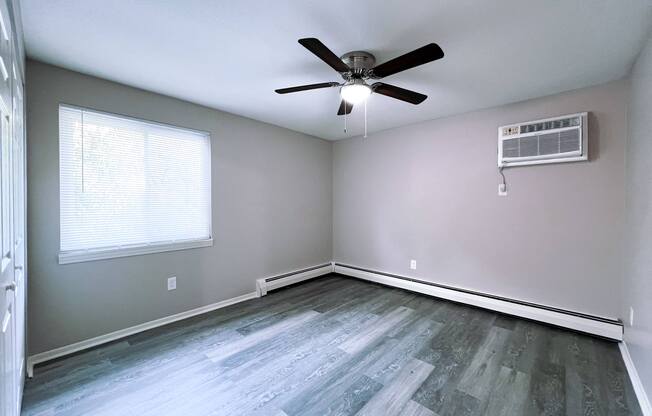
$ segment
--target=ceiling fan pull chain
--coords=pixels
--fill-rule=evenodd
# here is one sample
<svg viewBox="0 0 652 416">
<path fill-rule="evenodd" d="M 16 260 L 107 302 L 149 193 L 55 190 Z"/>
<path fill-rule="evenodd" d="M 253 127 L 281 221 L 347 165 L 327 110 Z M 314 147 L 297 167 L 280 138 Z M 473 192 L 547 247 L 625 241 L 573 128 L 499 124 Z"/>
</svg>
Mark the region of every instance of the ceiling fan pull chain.
<svg viewBox="0 0 652 416">
<path fill-rule="evenodd" d="M 347 131 L 347 113 L 346 109 L 347 103 L 345 100 L 344 105 L 344 132 L 346 135 Z"/>
<path fill-rule="evenodd" d="M 364 103 L 364 138 L 367 138 L 367 100 L 365 100 Z"/>
</svg>

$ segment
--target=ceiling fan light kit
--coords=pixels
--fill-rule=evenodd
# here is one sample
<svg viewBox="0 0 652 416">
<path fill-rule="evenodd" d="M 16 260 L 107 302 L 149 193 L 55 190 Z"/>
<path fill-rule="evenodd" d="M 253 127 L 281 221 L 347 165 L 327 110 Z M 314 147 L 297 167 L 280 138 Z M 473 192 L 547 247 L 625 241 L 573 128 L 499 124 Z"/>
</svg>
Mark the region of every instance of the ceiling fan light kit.
<svg viewBox="0 0 652 416">
<path fill-rule="evenodd" d="M 314 54 L 340 74 L 344 82 L 329 82 L 285 88 L 275 90 L 279 94 L 283 94 L 322 88 L 340 87 L 341 102 L 337 114 L 345 116 L 352 112 L 353 106 L 363 103 L 365 104 L 365 138 L 366 136 L 366 101 L 372 92 L 417 105 L 424 101 L 428 96 L 416 92 L 381 82 L 376 82 L 370 85 L 366 81 L 379 79 L 443 58 L 444 54 L 440 47 L 434 42 L 386 62 L 377 66 L 374 55 L 365 51 L 357 51 L 349 52 L 339 57 L 316 38 L 304 38 L 297 41 L 303 46 Z"/>
<path fill-rule="evenodd" d="M 352 105 L 360 104 L 368 98 L 371 93 L 371 88 L 361 79 L 356 79 L 351 82 L 346 84 L 341 87 L 340 92 L 341 98 L 348 103 Z"/>
</svg>

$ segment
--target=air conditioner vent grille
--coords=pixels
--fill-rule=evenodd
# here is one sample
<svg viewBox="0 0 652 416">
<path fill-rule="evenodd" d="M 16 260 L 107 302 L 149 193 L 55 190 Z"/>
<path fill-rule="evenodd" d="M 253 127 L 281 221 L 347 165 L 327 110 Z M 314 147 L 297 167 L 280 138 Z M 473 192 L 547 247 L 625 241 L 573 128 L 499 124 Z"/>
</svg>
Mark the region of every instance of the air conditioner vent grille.
<svg viewBox="0 0 652 416">
<path fill-rule="evenodd" d="M 515 138 L 513 139 L 507 139 L 502 142 L 503 157 L 508 158 L 514 158 L 519 157 L 519 143 L 520 139 Z"/>
<path fill-rule="evenodd" d="M 581 147 L 581 138 L 579 130 L 568 130 L 554 133 L 549 133 L 538 135 L 531 135 L 523 137 L 510 139 L 506 139 L 502 141 L 503 148 L 502 149 L 503 159 L 516 158 L 531 157 L 569 153 L 573 153 L 579 151 Z"/>
<path fill-rule="evenodd" d="M 543 134 L 539 137 L 539 154 L 543 155 L 547 155 L 559 153 L 559 145 L 560 141 L 558 133 L 549 133 Z"/>
<path fill-rule="evenodd" d="M 567 131 L 563 131 L 559 133 L 560 148 L 559 153 L 565 153 L 579 151 L 581 146 L 581 138 L 579 134 L 579 130 L 569 130 Z"/>
<path fill-rule="evenodd" d="M 520 147 L 519 152 L 519 157 L 529 157 L 538 155 L 538 136 L 531 136 L 527 137 L 520 138 L 519 147 Z"/>
<path fill-rule="evenodd" d="M 569 117 L 559 119 L 521 125 L 519 130 L 520 134 L 535 132 L 554 129 L 576 126 L 580 126 L 580 117 Z"/>
</svg>

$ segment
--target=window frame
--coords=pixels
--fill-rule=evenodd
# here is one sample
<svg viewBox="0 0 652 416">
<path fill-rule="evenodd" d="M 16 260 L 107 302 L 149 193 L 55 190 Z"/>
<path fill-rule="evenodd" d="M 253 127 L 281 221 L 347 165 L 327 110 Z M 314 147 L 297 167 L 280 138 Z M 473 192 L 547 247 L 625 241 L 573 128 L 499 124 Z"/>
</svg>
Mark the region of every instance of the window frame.
<svg viewBox="0 0 652 416">
<path fill-rule="evenodd" d="M 63 103 L 59 103 L 57 111 L 57 129 L 59 172 L 58 178 L 59 182 L 59 231 L 61 227 L 61 172 L 60 135 L 61 127 L 59 123 L 61 109 L 67 109 L 88 112 L 144 124 L 157 126 L 206 136 L 208 143 L 208 179 L 209 183 L 208 208 L 209 212 L 208 219 L 209 238 L 203 238 L 121 245 L 109 247 L 72 250 L 65 251 L 61 249 L 61 233 L 59 233 L 59 243 L 58 264 L 66 264 L 143 255 L 168 252 L 213 246 L 212 213 L 212 138 L 210 132 L 169 124 L 131 116 Z"/>
</svg>

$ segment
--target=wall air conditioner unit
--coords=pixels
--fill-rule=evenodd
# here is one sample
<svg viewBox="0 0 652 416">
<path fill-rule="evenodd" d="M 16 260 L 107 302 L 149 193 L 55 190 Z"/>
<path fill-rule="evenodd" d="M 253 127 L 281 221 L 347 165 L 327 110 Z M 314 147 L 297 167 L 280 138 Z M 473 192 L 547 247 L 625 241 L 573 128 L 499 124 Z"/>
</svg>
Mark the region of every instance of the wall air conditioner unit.
<svg viewBox="0 0 652 416">
<path fill-rule="evenodd" d="M 587 112 L 503 126 L 498 128 L 498 167 L 505 167 L 580 161 L 588 161 L 588 133 Z"/>
</svg>

